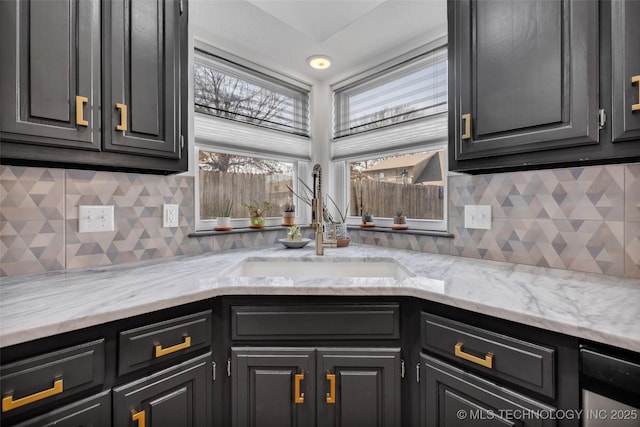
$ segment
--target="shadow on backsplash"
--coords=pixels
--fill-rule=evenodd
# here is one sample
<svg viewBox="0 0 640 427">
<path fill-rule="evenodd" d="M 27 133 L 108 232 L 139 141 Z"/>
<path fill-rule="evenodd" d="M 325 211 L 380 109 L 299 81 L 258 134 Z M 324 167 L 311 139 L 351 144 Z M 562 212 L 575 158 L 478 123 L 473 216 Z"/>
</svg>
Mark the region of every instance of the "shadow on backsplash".
<svg viewBox="0 0 640 427">
<path fill-rule="evenodd" d="M 607 274 L 617 276 L 640 277 L 640 164 L 631 164 L 481 175 L 454 175 L 449 178 L 449 229 L 454 238 L 408 234 L 351 230 L 352 242 L 403 249 Z M 194 177 L 137 174 L 7 166 L 0 168 L 1 190 L 0 241 L 2 245 L 0 276 L 11 276 L 50 271 L 91 267 L 242 248 L 273 246 L 283 236 L 284 230 L 188 237 L 195 229 Z M 115 205 L 115 232 L 78 233 L 78 205 Z M 493 217 L 492 230 L 472 230 L 464 228 L 464 208 L 465 204 L 491 204 Z M 180 204 L 180 222 L 178 228 L 161 228 L 163 203 Z"/>
</svg>

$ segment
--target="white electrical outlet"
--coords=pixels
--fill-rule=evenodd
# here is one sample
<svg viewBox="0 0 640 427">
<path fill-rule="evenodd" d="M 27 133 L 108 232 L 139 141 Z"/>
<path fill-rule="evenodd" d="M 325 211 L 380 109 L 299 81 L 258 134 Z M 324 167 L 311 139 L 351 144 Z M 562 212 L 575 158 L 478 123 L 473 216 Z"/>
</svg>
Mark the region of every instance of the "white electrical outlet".
<svg viewBox="0 0 640 427">
<path fill-rule="evenodd" d="M 179 227 L 179 205 L 175 204 L 163 204 L 163 227 L 166 228 Z"/>
<path fill-rule="evenodd" d="M 485 229 L 490 230 L 492 218 L 490 205 L 465 205 L 465 228 L 472 229 Z"/>
<path fill-rule="evenodd" d="M 83 206 L 79 206 L 79 233 L 91 232 L 114 231 L 114 206 L 99 206 L 85 205 Z"/>
</svg>

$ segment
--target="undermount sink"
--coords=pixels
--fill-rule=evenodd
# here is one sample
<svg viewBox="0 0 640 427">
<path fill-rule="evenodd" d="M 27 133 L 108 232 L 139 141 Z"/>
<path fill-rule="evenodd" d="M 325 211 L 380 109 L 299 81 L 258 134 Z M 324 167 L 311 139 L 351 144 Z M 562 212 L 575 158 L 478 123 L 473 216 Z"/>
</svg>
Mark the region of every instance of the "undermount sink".
<svg viewBox="0 0 640 427">
<path fill-rule="evenodd" d="M 385 257 L 361 258 L 340 258 L 318 257 L 290 258 L 256 257 L 249 257 L 226 270 L 220 275 L 232 277 L 388 277 L 399 278 L 416 276 L 413 272 L 393 258 Z"/>
</svg>

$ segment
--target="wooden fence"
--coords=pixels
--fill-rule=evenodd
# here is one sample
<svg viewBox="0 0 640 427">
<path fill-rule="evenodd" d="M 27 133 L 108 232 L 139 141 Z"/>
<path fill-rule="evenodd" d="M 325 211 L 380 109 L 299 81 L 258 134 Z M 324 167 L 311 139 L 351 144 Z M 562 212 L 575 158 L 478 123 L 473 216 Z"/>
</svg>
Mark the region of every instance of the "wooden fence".
<svg viewBox="0 0 640 427">
<path fill-rule="evenodd" d="M 265 200 L 270 202 L 272 209 L 268 212 L 268 216 L 278 216 L 282 214 L 282 206 L 290 200 L 290 194 L 286 186 L 292 186 L 292 179 L 282 181 L 274 180 L 274 175 L 243 173 L 216 172 L 200 170 L 200 213 L 202 219 L 212 219 L 218 216 L 218 207 L 225 198 L 234 201 L 231 217 L 238 218 L 248 217 L 248 211 L 244 205 L 257 202 L 260 206 Z"/>
<path fill-rule="evenodd" d="M 444 201 L 441 197 L 442 186 L 428 185 L 416 185 L 386 182 L 364 179 L 351 181 L 350 214 L 359 216 L 364 212 L 368 212 L 375 217 L 393 217 L 398 209 L 402 209 L 404 215 L 409 218 L 430 219 L 442 219 L 444 211 L 443 206 Z"/>
<path fill-rule="evenodd" d="M 272 208 L 268 216 L 281 216 L 283 205 L 291 200 L 287 185 L 292 186 L 292 180 L 274 180 L 274 175 L 243 173 L 214 172 L 200 170 L 200 210 L 202 219 L 212 219 L 218 216 L 218 207 L 225 198 L 233 200 L 234 204 L 231 216 L 235 218 L 248 217 L 248 212 L 244 205 L 250 203 L 270 201 Z M 393 217 L 398 209 L 402 209 L 404 214 L 409 218 L 432 219 L 443 219 L 443 201 L 440 196 L 442 186 L 401 184 L 364 179 L 351 181 L 350 215 L 361 216 L 360 208 L 376 217 Z"/>
</svg>

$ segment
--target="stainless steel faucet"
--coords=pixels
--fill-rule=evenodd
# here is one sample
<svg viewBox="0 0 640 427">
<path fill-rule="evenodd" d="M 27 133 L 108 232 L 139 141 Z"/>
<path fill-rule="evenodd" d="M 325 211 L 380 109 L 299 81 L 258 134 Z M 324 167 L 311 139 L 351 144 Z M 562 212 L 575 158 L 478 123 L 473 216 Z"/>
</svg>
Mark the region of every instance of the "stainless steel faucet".
<svg viewBox="0 0 640 427">
<path fill-rule="evenodd" d="M 313 186 L 312 213 L 312 226 L 316 231 L 315 243 L 316 251 L 316 255 L 323 255 L 323 249 L 324 245 L 323 238 L 323 229 L 322 225 L 323 211 L 322 187 L 321 183 L 322 179 L 322 172 L 320 164 L 315 164 L 312 173 L 314 183 Z"/>
</svg>

